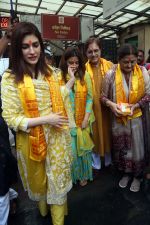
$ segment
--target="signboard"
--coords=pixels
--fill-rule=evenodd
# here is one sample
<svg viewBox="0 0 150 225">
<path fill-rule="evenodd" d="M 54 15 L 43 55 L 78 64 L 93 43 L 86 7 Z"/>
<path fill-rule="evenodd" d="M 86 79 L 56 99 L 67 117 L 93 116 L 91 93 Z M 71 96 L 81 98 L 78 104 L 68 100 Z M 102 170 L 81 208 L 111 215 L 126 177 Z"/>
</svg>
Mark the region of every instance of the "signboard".
<svg viewBox="0 0 150 225">
<path fill-rule="evenodd" d="M 110 0 L 112 1 L 108 0 L 103 0 L 103 18 L 106 19 L 112 15 L 116 12 L 127 6 L 132 3 L 136 1 L 137 0 Z"/>
<path fill-rule="evenodd" d="M 79 40 L 79 18 L 75 17 L 67 16 L 51 15 L 47 14 L 42 14 L 41 20 L 41 24 L 42 32 L 43 39 L 58 40 Z"/>
<path fill-rule="evenodd" d="M 0 29 L 7 29 L 9 27 L 10 23 L 10 17 L 8 17 L 0 16 Z"/>
</svg>

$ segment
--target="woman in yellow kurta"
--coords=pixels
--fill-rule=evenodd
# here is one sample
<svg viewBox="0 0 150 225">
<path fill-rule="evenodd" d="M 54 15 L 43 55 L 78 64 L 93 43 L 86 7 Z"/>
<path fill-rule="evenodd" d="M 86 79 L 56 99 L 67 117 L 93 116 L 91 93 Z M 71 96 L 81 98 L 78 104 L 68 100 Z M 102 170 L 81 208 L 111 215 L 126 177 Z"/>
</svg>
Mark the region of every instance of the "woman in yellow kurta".
<svg viewBox="0 0 150 225">
<path fill-rule="evenodd" d="M 51 205 L 50 209 L 54 225 L 63 225 L 67 198 L 67 192 L 71 189 L 72 185 L 70 169 L 71 161 L 71 140 L 69 130 L 69 122 L 71 119 L 71 107 L 69 104 L 68 90 L 69 86 L 72 82 L 71 78 L 66 85 L 61 90 L 57 80 L 57 76 L 52 68 L 48 67 L 44 58 L 44 48 L 41 36 L 36 26 L 31 23 L 22 22 L 17 25 L 12 35 L 11 48 L 12 69 L 5 72 L 2 81 L 2 99 L 3 115 L 9 127 L 15 129 L 17 136 L 17 155 L 19 170 L 24 187 L 31 199 L 39 202 L 39 208 L 42 215 L 46 215 L 46 203 Z"/>
<path fill-rule="evenodd" d="M 92 37 L 86 41 L 85 46 L 85 50 L 88 60 L 86 64 L 86 69 L 89 73 L 91 77 L 93 85 L 93 108 L 95 116 L 95 122 L 93 126 L 93 138 L 95 146 L 94 148 L 94 152 L 99 154 L 102 157 L 106 156 L 109 156 L 111 149 L 110 125 L 110 117 L 108 109 L 102 105 L 101 106 L 100 99 L 101 87 L 103 79 L 107 71 L 112 67 L 112 63 L 102 58 L 101 57 L 101 48 L 100 41 L 98 38 Z M 109 163 L 107 159 L 108 157 L 105 160 L 106 164 L 110 164 Z M 98 167 L 99 169 L 99 165 L 96 165 L 96 169 Z"/>
</svg>

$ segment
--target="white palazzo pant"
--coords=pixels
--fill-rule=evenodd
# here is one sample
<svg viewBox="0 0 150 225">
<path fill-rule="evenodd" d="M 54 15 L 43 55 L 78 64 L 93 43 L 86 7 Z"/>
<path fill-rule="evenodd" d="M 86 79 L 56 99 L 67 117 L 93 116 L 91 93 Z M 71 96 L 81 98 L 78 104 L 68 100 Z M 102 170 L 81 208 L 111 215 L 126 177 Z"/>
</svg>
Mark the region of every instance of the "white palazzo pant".
<svg viewBox="0 0 150 225">
<path fill-rule="evenodd" d="M 8 216 L 9 214 L 10 204 L 10 200 L 15 199 L 13 198 L 17 198 L 18 194 L 16 191 L 10 188 L 9 190 L 4 196 L 0 196 L 0 225 L 7 225 Z"/>
</svg>

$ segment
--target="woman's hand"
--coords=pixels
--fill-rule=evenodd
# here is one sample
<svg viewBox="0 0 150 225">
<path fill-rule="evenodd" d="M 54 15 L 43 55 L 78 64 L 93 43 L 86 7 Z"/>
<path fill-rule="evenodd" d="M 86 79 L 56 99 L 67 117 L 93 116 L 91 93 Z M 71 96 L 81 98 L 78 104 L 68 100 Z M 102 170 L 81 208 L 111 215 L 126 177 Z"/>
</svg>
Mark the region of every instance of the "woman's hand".
<svg viewBox="0 0 150 225">
<path fill-rule="evenodd" d="M 134 110 L 140 107 L 138 103 L 134 104 L 130 104 L 131 110 L 130 116 L 132 116 L 134 112 Z"/>
<path fill-rule="evenodd" d="M 107 104 L 107 106 L 109 106 L 111 110 L 115 115 L 115 116 L 119 117 L 119 116 L 123 115 L 123 114 L 120 109 L 119 105 L 111 101 L 109 101 L 105 104 Z"/>
<path fill-rule="evenodd" d="M 82 122 L 81 128 L 84 129 L 88 126 L 88 120 L 86 119 L 85 118 Z"/>
<path fill-rule="evenodd" d="M 88 127 L 88 125 L 90 114 L 89 112 L 86 112 L 84 118 L 82 122 L 81 128 L 84 129 L 87 127 Z"/>
<path fill-rule="evenodd" d="M 75 75 L 75 71 L 73 67 L 69 66 L 68 67 L 68 74 L 69 74 L 71 78 L 75 78 L 74 73 Z"/>
<path fill-rule="evenodd" d="M 75 73 L 72 67 L 70 66 L 68 66 L 68 73 L 70 76 L 70 80 L 66 83 L 66 87 L 69 89 L 71 89 L 73 87 L 75 80 L 75 78 L 74 73 Z"/>
<path fill-rule="evenodd" d="M 46 120 L 47 124 L 49 124 L 55 127 L 62 128 L 63 125 L 68 125 L 69 122 L 67 117 L 65 117 L 61 115 L 63 113 L 61 112 L 57 113 L 51 113 L 50 115 L 46 116 Z"/>
</svg>

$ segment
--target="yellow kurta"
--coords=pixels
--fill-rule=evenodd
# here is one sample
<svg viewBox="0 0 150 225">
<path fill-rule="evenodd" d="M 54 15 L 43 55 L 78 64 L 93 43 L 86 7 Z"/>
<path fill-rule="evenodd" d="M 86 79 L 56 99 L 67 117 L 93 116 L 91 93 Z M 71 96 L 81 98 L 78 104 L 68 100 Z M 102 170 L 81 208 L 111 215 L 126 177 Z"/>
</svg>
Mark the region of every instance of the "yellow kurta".
<svg viewBox="0 0 150 225">
<path fill-rule="evenodd" d="M 17 86 L 14 81 L 14 76 L 10 72 L 6 72 L 3 76 L 2 83 L 2 88 L 3 116 L 7 123 L 9 127 L 14 129 L 17 133 L 17 154 L 19 170 L 24 187 L 28 192 L 29 197 L 33 200 L 38 200 L 36 201 L 47 199 L 47 204 L 56 204 L 60 205 L 66 202 L 66 198 L 67 192 L 71 189 L 72 185 L 70 168 L 71 164 L 72 157 L 71 152 L 71 139 L 69 129 L 66 129 L 60 132 L 53 127 L 49 125 L 44 125 L 43 127 L 46 140 L 47 144 L 47 153 L 45 161 L 39 162 L 34 161 L 29 158 L 29 135 L 30 129 L 27 129 L 28 119 L 25 115 L 23 109 L 19 96 L 18 90 Z M 42 75 L 38 75 L 38 79 L 33 79 L 33 82 L 39 110 L 40 116 L 44 116 L 50 114 L 52 111 L 50 96 L 49 86 Z M 67 88 L 63 87 L 63 89 L 61 90 L 67 113 L 70 121 L 70 124 L 72 127 L 73 119 L 71 108 L 69 101 L 69 92 Z"/>
<path fill-rule="evenodd" d="M 112 67 L 113 64 L 109 61 L 103 60 L 105 59 L 100 59 L 100 62 L 99 66 L 97 67 L 92 67 L 89 62 L 87 63 L 86 64 L 86 70 L 90 73 L 93 83 L 93 109 L 95 116 L 95 121 L 93 125 L 93 138 L 95 146 L 94 149 L 95 152 L 100 154 L 100 156 L 104 156 L 106 154 L 104 153 L 109 153 L 111 149 L 111 141 L 110 128 L 111 130 L 110 121 L 110 110 L 104 106 L 100 103 L 101 86 L 102 84 L 103 78 L 108 70 Z M 105 63 L 105 66 L 100 65 L 101 63 Z"/>
</svg>

